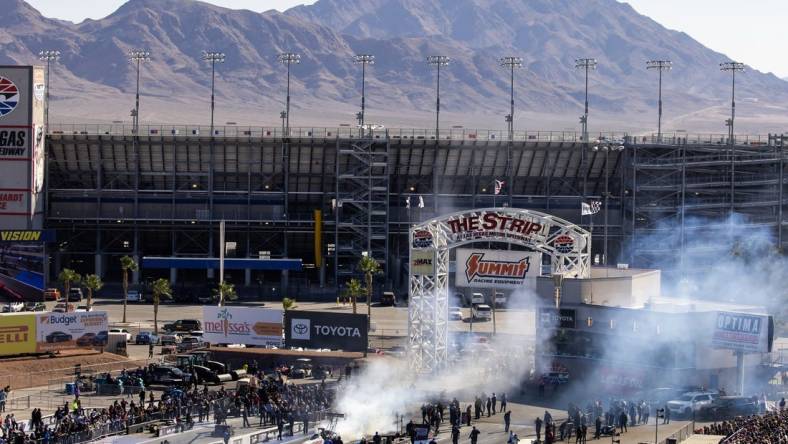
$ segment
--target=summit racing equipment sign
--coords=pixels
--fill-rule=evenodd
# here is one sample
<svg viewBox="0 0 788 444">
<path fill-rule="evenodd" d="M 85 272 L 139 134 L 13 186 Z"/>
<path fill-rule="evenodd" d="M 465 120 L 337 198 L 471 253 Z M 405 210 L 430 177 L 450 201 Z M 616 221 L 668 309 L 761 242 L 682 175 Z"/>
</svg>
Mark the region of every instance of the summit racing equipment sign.
<svg viewBox="0 0 788 444">
<path fill-rule="evenodd" d="M 365 351 L 367 347 L 367 316 L 362 314 L 331 313 L 314 311 L 302 311 L 286 310 L 285 315 L 285 343 L 287 347 L 300 347 L 316 349 L 329 349 L 349 351 Z"/>
<path fill-rule="evenodd" d="M 716 321 L 713 332 L 712 346 L 718 348 L 749 352 L 759 352 L 764 353 L 770 351 L 773 338 L 773 322 L 771 316 L 725 312 L 716 312 Z"/>
<path fill-rule="evenodd" d="M 457 249 L 457 255 L 455 285 L 459 287 L 492 288 L 517 288 L 523 286 L 535 287 L 535 278 L 540 275 L 541 263 L 541 253 L 518 251 L 471 249 Z"/>
<path fill-rule="evenodd" d="M 445 221 L 450 230 L 449 237 L 451 242 L 505 238 L 518 240 L 533 243 L 545 243 L 551 227 L 544 219 L 532 215 L 488 211 L 480 214 L 465 214 L 451 218 Z"/>
<path fill-rule="evenodd" d="M 244 307 L 227 307 L 203 306 L 203 339 L 212 344 L 240 344 L 262 346 L 271 346 L 280 347 L 282 342 L 282 323 L 283 311 L 275 309 L 252 308 Z"/>
</svg>

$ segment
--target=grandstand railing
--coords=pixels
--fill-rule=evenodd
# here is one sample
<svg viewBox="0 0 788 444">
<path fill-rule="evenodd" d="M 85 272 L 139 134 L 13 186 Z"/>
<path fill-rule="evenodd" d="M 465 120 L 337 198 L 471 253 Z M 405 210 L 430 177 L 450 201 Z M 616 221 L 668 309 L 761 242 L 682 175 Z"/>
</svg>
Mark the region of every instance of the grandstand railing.
<svg viewBox="0 0 788 444">
<path fill-rule="evenodd" d="M 382 139 L 387 135 L 392 139 L 417 140 L 436 140 L 436 131 L 429 129 L 401 128 L 388 128 L 363 131 L 359 128 L 347 126 L 335 127 L 291 127 L 288 136 L 292 138 L 307 139 L 359 138 L 363 136 Z M 589 142 L 644 144 L 654 145 L 699 144 L 723 145 L 729 143 L 727 134 L 710 134 L 664 133 L 659 137 L 655 134 L 632 134 L 622 131 L 602 131 L 588 134 Z M 130 124 L 53 124 L 49 131 L 49 135 L 90 135 L 135 136 L 134 126 Z M 286 132 L 280 127 L 261 127 L 232 125 L 214 126 L 213 138 L 226 138 L 281 139 Z M 160 125 L 139 125 L 139 135 L 147 137 L 152 136 L 211 137 L 210 125 L 187 125 L 164 124 Z M 508 141 L 508 131 L 500 130 L 465 128 L 454 128 L 439 131 L 438 140 L 493 141 Z M 519 142 L 569 142 L 580 143 L 584 141 L 582 131 L 514 131 L 513 140 Z M 772 138 L 768 135 L 736 135 L 734 142 L 738 145 L 767 145 Z"/>
</svg>

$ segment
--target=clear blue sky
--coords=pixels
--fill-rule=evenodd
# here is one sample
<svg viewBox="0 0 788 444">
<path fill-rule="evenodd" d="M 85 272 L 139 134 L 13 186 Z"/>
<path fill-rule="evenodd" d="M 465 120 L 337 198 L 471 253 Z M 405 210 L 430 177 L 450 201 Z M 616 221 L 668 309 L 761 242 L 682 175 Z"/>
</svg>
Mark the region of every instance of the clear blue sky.
<svg viewBox="0 0 788 444">
<path fill-rule="evenodd" d="M 743 62 L 765 72 L 773 72 L 782 77 L 788 77 L 788 32 L 785 27 L 788 22 L 788 0 L 627 0 L 637 11 L 650 17 L 669 28 L 685 32 L 708 47 L 728 55 L 735 60 Z M 107 16 L 121 5 L 126 0 L 26 0 L 46 16 L 79 22 L 87 18 L 97 19 Z M 295 5 L 314 2 L 316 0 L 203 0 L 224 7 L 262 11 L 273 9 L 284 10 Z"/>
</svg>

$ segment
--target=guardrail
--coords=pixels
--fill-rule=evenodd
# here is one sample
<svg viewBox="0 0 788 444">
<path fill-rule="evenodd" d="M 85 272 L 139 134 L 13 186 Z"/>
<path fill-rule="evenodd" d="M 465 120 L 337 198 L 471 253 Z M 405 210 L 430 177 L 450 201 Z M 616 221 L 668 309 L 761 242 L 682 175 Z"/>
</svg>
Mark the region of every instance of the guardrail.
<svg viewBox="0 0 788 444">
<path fill-rule="evenodd" d="M 676 432 L 675 432 L 663 440 L 660 441 L 660 444 L 667 444 L 669 440 L 674 439 L 676 443 L 680 443 L 684 441 L 694 434 L 693 426 L 692 422 L 684 426 Z"/>
</svg>

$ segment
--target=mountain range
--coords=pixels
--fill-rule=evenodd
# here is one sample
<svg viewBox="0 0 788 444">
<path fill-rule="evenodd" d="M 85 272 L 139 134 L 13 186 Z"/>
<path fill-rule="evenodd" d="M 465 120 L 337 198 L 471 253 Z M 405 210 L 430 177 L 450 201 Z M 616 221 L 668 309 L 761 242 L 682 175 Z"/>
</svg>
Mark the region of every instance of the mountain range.
<svg viewBox="0 0 788 444">
<path fill-rule="evenodd" d="M 426 64 L 426 56 L 439 54 L 451 57 L 451 63 L 441 70 L 441 124 L 503 129 L 509 103 L 509 72 L 498 65 L 501 56 L 523 57 L 523 68 L 515 71 L 515 126 L 519 129 L 578 130 L 584 95 L 584 73 L 575 69 L 575 58 L 597 58 L 599 67 L 589 75 L 590 129 L 652 130 L 656 125 L 657 73 L 646 69 L 646 60 L 665 59 L 673 61 L 673 71 L 663 73 L 663 94 L 666 130 L 723 132 L 730 105 L 730 74 L 719 71 L 719 64 L 730 59 L 700 44 L 684 33 L 668 29 L 617 0 L 321 0 L 312 5 L 262 13 L 228 9 L 192 0 L 130 0 L 106 18 L 75 23 L 45 17 L 23 0 L 4 0 L 0 16 L 7 25 L 0 29 L 0 64 L 35 64 L 41 49 L 59 50 L 62 58 L 52 67 L 52 121 L 67 123 L 127 121 L 134 101 L 134 66 L 127 60 L 130 49 L 149 49 L 152 59 L 141 66 L 141 121 L 196 124 L 209 122 L 210 66 L 200 58 L 202 50 L 224 51 L 227 61 L 216 66 L 216 121 L 252 125 L 278 125 L 285 95 L 286 69 L 276 60 L 279 52 L 299 52 L 302 63 L 291 66 L 292 126 L 331 126 L 353 122 L 360 103 L 360 67 L 353 64 L 353 54 L 374 53 L 376 64 L 367 68 L 367 121 L 391 126 L 432 127 L 434 120 L 435 70 Z M 788 81 L 749 68 L 737 77 L 737 129 L 754 132 L 784 131 L 788 122 Z"/>
</svg>

